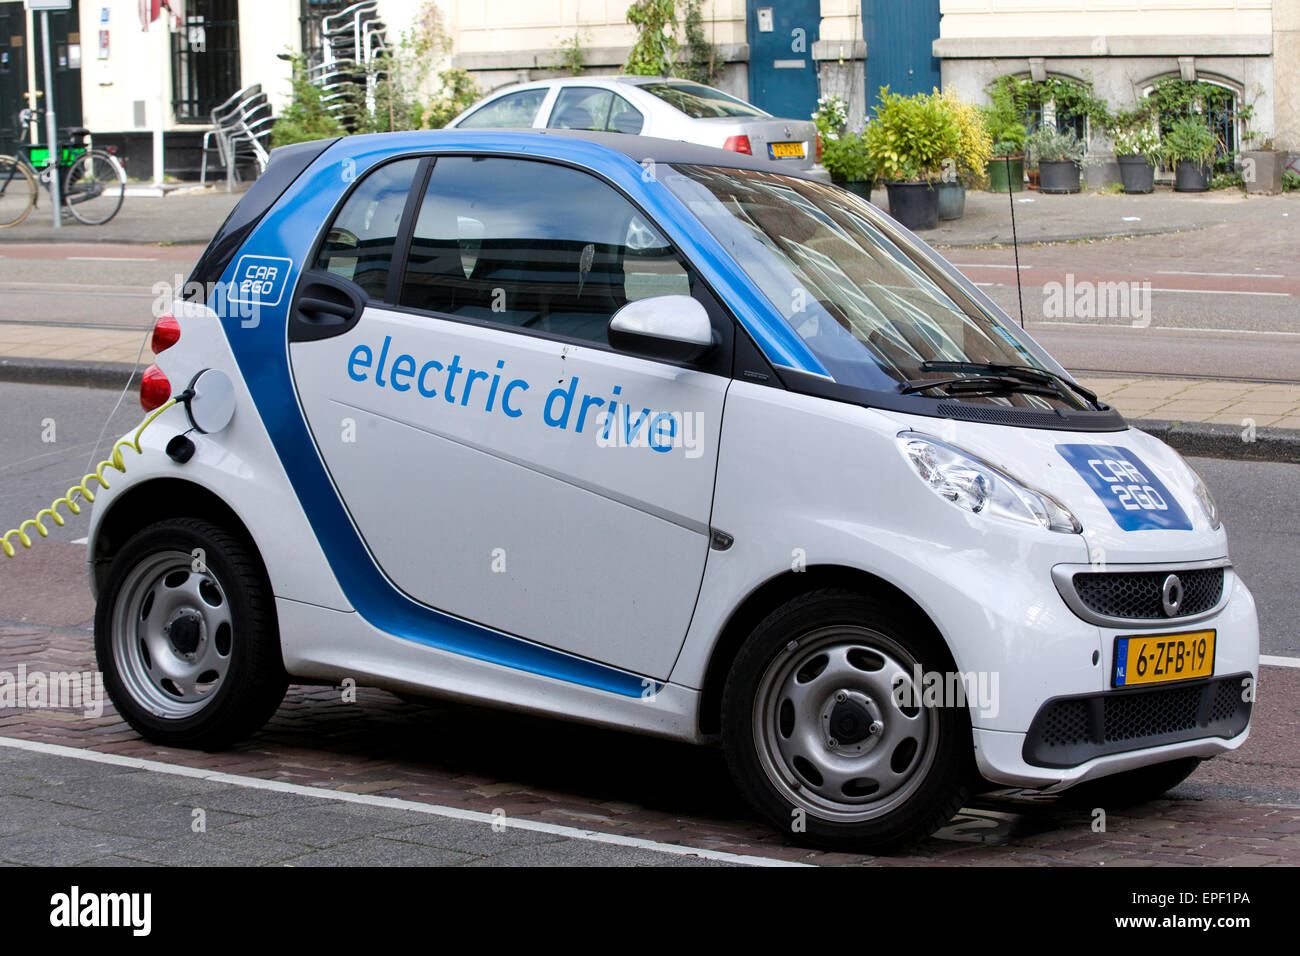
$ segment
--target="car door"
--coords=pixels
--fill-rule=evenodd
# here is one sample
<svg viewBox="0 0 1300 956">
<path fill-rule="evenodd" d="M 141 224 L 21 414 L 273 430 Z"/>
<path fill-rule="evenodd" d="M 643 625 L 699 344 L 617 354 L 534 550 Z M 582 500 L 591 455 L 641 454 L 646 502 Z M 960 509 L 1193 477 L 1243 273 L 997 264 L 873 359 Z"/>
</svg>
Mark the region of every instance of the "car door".
<svg viewBox="0 0 1300 956">
<path fill-rule="evenodd" d="M 720 315 L 708 291 L 643 214 L 613 188 L 586 172 L 546 162 L 499 157 L 444 157 L 417 179 L 407 220 L 411 234 L 403 279 L 376 266 L 377 251 L 401 234 L 402 217 L 392 215 L 391 200 L 411 171 L 382 168 L 362 181 L 342 208 L 312 269 L 301 280 L 291 334 L 291 360 L 301 402 L 326 467 L 372 556 L 396 588 L 429 607 L 571 653 L 659 679 L 667 676 L 689 626 L 709 546 L 712 494 L 729 358 L 715 353 L 711 372 L 615 352 L 607 342 L 608 320 L 624 302 L 662 294 L 694 294 Z M 346 329 L 302 315 L 301 303 L 329 299 L 331 283 L 362 302 Z M 382 235 L 355 235 L 359 222 Z"/>
</svg>

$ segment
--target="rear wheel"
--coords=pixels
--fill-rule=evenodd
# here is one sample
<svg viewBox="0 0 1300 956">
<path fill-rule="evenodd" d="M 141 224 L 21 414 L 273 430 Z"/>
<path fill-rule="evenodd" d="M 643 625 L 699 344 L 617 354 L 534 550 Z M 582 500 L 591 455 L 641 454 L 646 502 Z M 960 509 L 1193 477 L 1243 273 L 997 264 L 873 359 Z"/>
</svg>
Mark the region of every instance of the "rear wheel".
<svg viewBox="0 0 1300 956">
<path fill-rule="evenodd" d="M 174 519 L 149 526 L 130 539 L 113 559 L 95 613 L 96 656 L 110 697 L 121 715 L 142 735 L 159 744 L 217 749 L 256 732 L 275 711 L 287 688 L 272 597 L 264 572 L 248 544 L 215 525 L 199 519 Z"/>
<path fill-rule="evenodd" d="M 32 174 L 22 162 L 11 156 L 0 156 L 0 229 L 15 226 L 24 221 L 36 205 L 38 186 Z"/>
<path fill-rule="evenodd" d="M 112 155 L 102 150 L 89 150 L 76 159 L 69 169 L 65 180 L 63 201 L 74 217 L 84 224 L 97 225 L 107 223 L 117 214 L 123 202 L 126 180 L 124 169 Z"/>
<path fill-rule="evenodd" d="M 916 673 L 950 672 L 949 656 L 932 627 L 890 611 L 877 601 L 851 591 L 823 590 L 797 598 L 772 613 L 755 629 L 735 661 L 723 692 L 723 745 L 737 786 L 761 815 L 799 842 L 836 850 L 884 850 L 902 847 L 924 838 L 949 821 L 964 802 L 970 777 L 971 750 L 968 714 L 963 706 L 925 706 Z"/>
</svg>

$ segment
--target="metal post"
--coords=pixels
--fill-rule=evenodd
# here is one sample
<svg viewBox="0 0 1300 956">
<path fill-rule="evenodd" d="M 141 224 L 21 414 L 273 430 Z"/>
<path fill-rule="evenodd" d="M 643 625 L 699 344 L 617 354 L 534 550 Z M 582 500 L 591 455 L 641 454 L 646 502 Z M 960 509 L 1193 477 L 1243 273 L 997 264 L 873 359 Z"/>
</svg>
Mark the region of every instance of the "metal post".
<svg viewBox="0 0 1300 956">
<path fill-rule="evenodd" d="M 60 167 L 59 163 L 60 157 L 57 138 L 57 124 L 54 106 L 49 25 L 49 12 L 44 10 L 41 13 L 44 68 L 44 81 L 46 93 L 46 135 L 50 160 L 48 169 L 50 176 L 50 191 L 52 202 L 54 228 L 61 228 L 62 224 Z"/>
</svg>

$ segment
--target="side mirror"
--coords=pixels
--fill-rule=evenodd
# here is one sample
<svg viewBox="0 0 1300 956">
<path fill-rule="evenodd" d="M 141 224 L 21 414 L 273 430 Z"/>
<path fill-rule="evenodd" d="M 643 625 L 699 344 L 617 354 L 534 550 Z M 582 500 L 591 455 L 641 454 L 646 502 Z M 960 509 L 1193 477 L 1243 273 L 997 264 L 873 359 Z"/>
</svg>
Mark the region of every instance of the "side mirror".
<svg viewBox="0 0 1300 956">
<path fill-rule="evenodd" d="M 619 309 L 610 320 L 608 328 L 609 343 L 616 349 L 646 357 L 682 361 L 694 360 L 714 346 L 714 334 L 707 311 L 699 301 L 688 295 L 663 295 L 631 302 Z"/>
</svg>

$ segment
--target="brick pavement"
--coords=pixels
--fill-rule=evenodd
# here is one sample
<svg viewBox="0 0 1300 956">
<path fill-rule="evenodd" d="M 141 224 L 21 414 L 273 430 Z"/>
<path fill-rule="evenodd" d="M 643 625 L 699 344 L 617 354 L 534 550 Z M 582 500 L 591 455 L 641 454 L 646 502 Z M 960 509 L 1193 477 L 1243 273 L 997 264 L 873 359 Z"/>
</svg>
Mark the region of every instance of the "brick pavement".
<svg viewBox="0 0 1300 956">
<path fill-rule="evenodd" d="M 355 703 L 346 703 L 334 688 L 295 686 L 265 731 L 229 751 L 211 754 L 153 746 L 136 735 L 108 706 L 98 719 L 68 710 L 0 710 L 0 736 L 21 738 L 353 793 L 367 793 L 535 820 L 708 849 L 835 865 L 1068 865 L 1176 866 L 1300 864 L 1300 762 L 1291 705 L 1300 693 L 1300 671 L 1269 669 L 1263 681 L 1253 737 L 1240 751 L 1207 764 L 1179 791 L 1180 797 L 1110 814 L 1105 833 L 1093 833 L 1089 813 L 1061 808 L 1039 797 L 1006 795 L 979 799 L 940 834 L 905 856 L 878 858 L 814 852 L 795 846 L 753 818 L 732 787 L 719 752 L 544 720 L 470 708 L 406 702 L 381 691 L 362 688 Z M 86 627 L 51 627 L 12 622 L 0 624 L 0 670 L 84 671 L 94 666 Z"/>
</svg>

